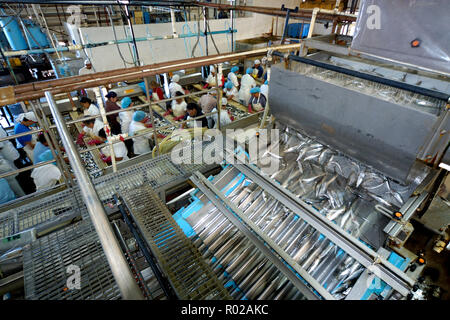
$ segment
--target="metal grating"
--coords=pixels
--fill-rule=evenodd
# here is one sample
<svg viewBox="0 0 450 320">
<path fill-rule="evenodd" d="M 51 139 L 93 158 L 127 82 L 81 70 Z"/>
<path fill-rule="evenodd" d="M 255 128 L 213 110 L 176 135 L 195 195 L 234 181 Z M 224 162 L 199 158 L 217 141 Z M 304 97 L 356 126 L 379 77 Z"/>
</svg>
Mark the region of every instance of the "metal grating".
<svg viewBox="0 0 450 320">
<path fill-rule="evenodd" d="M 7 237 L 50 221 L 60 219 L 65 215 L 71 214 L 75 211 L 79 211 L 86 207 L 80 197 L 78 188 L 71 190 L 65 190 L 41 199 L 37 198 L 37 200 L 23 205 L 17 208 L 3 212 L 0 216 L 0 238 Z"/>
<path fill-rule="evenodd" d="M 121 194 L 137 225 L 152 251 L 156 256 L 162 268 L 171 282 L 176 292 L 181 299 L 192 299 L 196 300 L 205 299 L 230 299 L 229 294 L 208 265 L 204 261 L 200 253 L 186 237 L 175 221 L 167 208 L 152 189 L 147 185 L 143 185 L 142 187 L 128 190 Z"/>
<path fill-rule="evenodd" d="M 23 254 L 24 260 L 24 276 L 25 298 L 34 300 L 47 299 L 51 300 L 78 299 L 88 300 L 93 299 L 120 299 L 120 293 L 117 287 L 95 230 L 90 220 L 85 220 L 56 232 L 52 233 L 35 241 L 29 246 L 25 247 Z M 67 289 L 67 282 L 73 273 L 67 271 L 67 267 L 74 264 L 80 268 L 80 289 Z"/>
</svg>

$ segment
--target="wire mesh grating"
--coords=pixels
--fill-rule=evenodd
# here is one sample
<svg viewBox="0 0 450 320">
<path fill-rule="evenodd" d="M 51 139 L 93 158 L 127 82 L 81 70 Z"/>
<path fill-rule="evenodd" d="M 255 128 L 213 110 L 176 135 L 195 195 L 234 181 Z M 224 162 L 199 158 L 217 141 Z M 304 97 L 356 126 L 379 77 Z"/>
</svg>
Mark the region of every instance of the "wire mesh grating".
<svg viewBox="0 0 450 320">
<path fill-rule="evenodd" d="M 26 299 L 38 300 L 43 299 L 56 299 L 60 300 L 69 299 L 83 299 L 87 300 L 94 299 L 120 299 L 120 293 L 114 279 L 94 228 L 90 220 L 85 220 L 38 239 L 24 249 L 23 255 L 24 259 L 24 283 Z M 71 266 L 79 267 L 80 272 L 80 289 L 69 289 L 67 283 L 71 281 L 71 276 L 75 274 L 67 268 Z"/>
<path fill-rule="evenodd" d="M 136 223 L 151 249 L 156 256 L 168 278 L 171 282 L 175 290 L 181 299 L 230 299 L 230 296 L 211 269 L 204 261 L 199 252 L 186 237 L 179 227 L 166 207 L 153 190 L 147 185 L 143 185 L 142 187 L 122 192 L 122 196 Z"/>
</svg>

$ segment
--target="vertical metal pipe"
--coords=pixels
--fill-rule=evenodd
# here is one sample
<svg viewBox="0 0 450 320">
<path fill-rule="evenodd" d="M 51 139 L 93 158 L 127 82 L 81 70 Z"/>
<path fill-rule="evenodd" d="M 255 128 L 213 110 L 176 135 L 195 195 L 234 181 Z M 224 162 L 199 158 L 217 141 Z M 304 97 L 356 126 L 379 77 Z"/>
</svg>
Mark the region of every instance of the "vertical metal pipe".
<svg viewBox="0 0 450 320">
<path fill-rule="evenodd" d="M 215 75 L 217 90 L 217 107 L 218 115 L 217 113 L 218 118 L 217 129 L 219 130 L 221 129 L 220 118 L 221 120 L 220 114 L 221 116 L 222 95 L 222 92 L 220 88 L 219 81 L 219 76 L 218 78 L 219 70 L 219 65 L 216 64 L 215 67 L 216 74 Z M 221 79 L 220 80 L 221 82 Z"/>
<path fill-rule="evenodd" d="M 131 21 L 130 14 L 128 9 L 128 5 L 125 5 L 125 10 L 128 23 L 132 37 L 133 41 L 133 46 L 136 58 L 136 62 L 135 64 L 136 66 L 140 65 L 140 61 L 139 57 L 138 50 L 135 38 L 134 31 Z"/>
<path fill-rule="evenodd" d="M 153 130 L 153 136 L 158 157 L 160 155 L 159 144 L 157 138 L 157 132 L 155 126 L 153 110 L 151 101 L 150 100 L 149 88 L 148 79 L 146 76 L 144 79 L 144 82 L 146 90 L 146 94 L 147 100 L 149 104 L 149 110 L 151 122 Z"/>
<path fill-rule="evenodd" d="M 99 237 L 103 249 L 113 275 L 121 293 L 123 299 L 128 300 L 132 299 L 137 300 L 142 300 L 143 296 L 132 274 L 111 226 L 106 213 L 97 193 L 92 183 L 83 167 L 82 161 L 65 124 L 62 116 L 58 109 L 50 91 L 46 91 L 45 94 L 50 109 L 62 141 L 67 153 L 75 175 L 79 184 L 81 194 L 86 205 L 91 219 Z"/>
<path fill-rule="evenodd" d="M 230 10 L 231 27 L 231 30 L 234 30 L 234 10 Z M 231 52 L 234 52 L 235 48 L 234 50 L 234 32 L 231 32 Z"/>
<path fill-rule="evenodd" d="M 208 47 L 208 40 L 207 23 L 207 11 L 206 7 L 203 7 L 203 11 L 204 21 L 204 28 L 205 40 L 206 52 L 206 56 L 210 55 L 209 54 Z"/>
</svg>

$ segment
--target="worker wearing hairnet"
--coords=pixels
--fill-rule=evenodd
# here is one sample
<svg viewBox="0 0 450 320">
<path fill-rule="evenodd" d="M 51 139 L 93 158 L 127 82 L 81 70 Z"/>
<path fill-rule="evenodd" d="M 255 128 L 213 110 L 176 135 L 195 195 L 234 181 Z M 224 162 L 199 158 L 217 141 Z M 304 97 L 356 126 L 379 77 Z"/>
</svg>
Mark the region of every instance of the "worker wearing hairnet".
<svg viewBox="0 0 450 320">
<path fill-rule="evenodd" d="M 261 65 L 261 61 L 258 59 L 254 61 L 254 67 L 253 65 L 254 70 L 253 73 L 254 77 L 258 79 L 262 78 L 264 73 L 264 69 Z"/>
<path fill-rule="evenodd" d="M 60 171 L 55 162 L 52 163 L 33 169 L 31 176 L 34 180 L 35 185 L 37 191 L 43 190 L 51 187 L 57 184 L 60 179 L 62 175 Z M 51 150 L 48 150 L 40 155 L 37 163 L 49 161 L 53 160 L 54 158 Z"/>
<path fill-rule="evenodd" d="M 185 92 L 185 91 L 182 87 L 178 82 L 180 81 L 180 76 L 177 74 L 175 74 L 172 78 L 170 83 L 169 86 L 170 97 L 172 98 L 175 97 L 177 91 L 178 92 L 182 92 L 184 96 Z"/>
<path fill-rule="evenodd" d="M 232 122 L 232 119 L 226 107 L 228 102 L 226 98 L 222 98 L 221 104 L 220 123 L 220 127 L 222 128 Z M 217 113 L 212 115 L 212 118 L 214 122 L 214 124 L 213 128 L 217 129 L 218 127 L 218 115 Z M 217 109 L 218 108 L 216 108 L 211 111 L 216 113 Z"/>
<path fill-rule="evenodd" d="M 20 185 L 16 179 L 17 175 L 18 176 L 17 172 L 16 174 L 10 175 L 4 178 L 7 180 L 7 181 L 10 187 L 13 191 L 14 192 L 16 197 L 18 198 L 26 195 L 25 194 L 25 193 Z M 12 163 L 5 159 L 1 157 L 0 158 L 0 174 L 4 174 L 9 173 L 18 169 Z"/>
<path fill-rule="evenodd" d="M 183 119 L 186 114 L 186 110 L 187 104 L 184 99 L 185 98 L 181 98 L 184 94 L 181 92 L 176 92 L 175 96 L 178 99 L 172 100 L 170 107 L 170 109 L 163 115 L 166 116 L 171 113 L 173 114 L 175 122 L 176 121 Z"/>
<path fill-rule="evenodd" d="M 29 128 L 33 125 L 37 123 L 37 118 L 33 112 L 27 112 L 19 115 L 16 119 L 16 123 L 14 129 L 14 134 L 18 134 L 26 132 L 31 132 L 33 131 Z M 33 153 L 34 145 L 35 143 L 31 134 L 27 135 L 17 138 L 16 139 L 18 148 L 23 148 L 31 162 L 34 162 Z"/>
<path fill-rule="evenodd" d="M 79 70 L 79 74 L 80 76 L 82 75 L 91 74 L 95 73 L 95 72 L 92 67 L 92 64 L 89 59 L 86 59 L 84 62 L 84 67 Z"/>
<path fill-rule="evenodd" d="M 113 144 L 113 149 L 116 162 L 117 161 L 127 160 L 129 159 L 128 154 L 128 150 L 126 145 L 124 141 L 118 141 L 114 143 Z M 102 160 L 108 163 L 112 162 L 111 161 L 111 149 L 109 145 L 106 146 L 100 149 L 100 151 L 102 155 Z M 102 140 L 102 143 L 108 143 L 107 138 L 107 136 L 103 128 L 99 132 L 99 136 Z M 116 140 L 120 140 L 119 136 L 114 136 L 114 135 L 110 138 Z M 133 141 L 131 140 L 124 140 L 127 141 Z"/>
<path fill-rule="evenodd" d="M 153 138 L 153 132 L 148 132 L 147 134 L 136 137 L 133 138 L 134 154 L 138 155 L 150 152 L 152 147 L 151 139 Z M 145 124 L 146 120 L 147 120 L 145 112 L 139 110 L 134 112 L 132 120 L 129 127 L 129 136 L 132 137 L 138 134 L 147 129 L 147 127 Z"/>
<path fill-rule="evenodd" d="M 119 115 L 121 127 L 121 130 L 123 134 L 128 134 L 129 132 L 129 127 L 132 120 L 133 115 L 133 111 L 131 110 L 127 110 L 128 108 L 133 107 L 133 103 L 130 97 L 124 97 L 121 101 L 121 107 L 124 111 L 120 112 Z M 124 141 L 125 144 L 128 151 L 128 156 L 131 157 L 134 155 L 133 152 L 133 140 L 128 139 Z"/>
<path fill-rule="evenodd" d="M 239 73 L 239 67 L 235 66 L 233 67 L 232 67 L 230 72 L 229 72 L 227 77 L 228 81 L 232 82 L 234 86 L 234 87 L 239 88 L 239 82 L 237 76 L 238 71 Z"/>
<path fill-rule="evenodd" d="M 254 78 L 252 77 L 253 69 L 251 68 L 247 68 L 246 73 L 242 78 L 241 81 L 241 88 L 240 88 L 238 97 L 242 104 L 246 105 L 248 104 L 251 97 L 250 90 L 254 87 L 256 87 L 256 82 Z"/>
<path fill-rule="evenodd" d="M 253 111 L 257 112 L 261 111 L 265 108 L 266 104 L 266 100 L 265 95 L 261 94 L 261 90 L 259 87 L 255 87 L 250 90 L 250 92 L 252 96 L 249 102 L 248 107 L 249 112 L 252 113 Z"/>
<path fill-rule="evenodd" d="M 15 164 L 15 162 L 19 160 L 20 156 L 19 152 L 18 151 L 12 143 L 12 142 L 8 140 L 5 140 L 0 142 L 0 156 L 14 164 Z M 8 136 L 7 132 L 0 126 L 0 138 L 4 138 Z"/>
<path fill-rule="evenodd" d="M 238 91 L 231 81 L 226 82 L 224 92 L 224 95 L 225 93 L 227 99 L 230 100 L 232 99 L 238 102 L 239 102 L 238 95 Z"/>
<path fill-rule="evenodd" d="M 207 78 L 206 82 L 207 82 L 204 88 L 209 87 L 209 88 L 216 87 L 217 85 L 216 78 L 216 70 L 214 66 L 211 66 L 210 69 L 210 73 Z M 224 83 L 224 79 L 223 75 L 218 75 L 217 76 L 217 77 L 219 81 L 219 87 L 223 87 Z M 220 76 L 220 78 L 218 77 Z"/>
</svg>

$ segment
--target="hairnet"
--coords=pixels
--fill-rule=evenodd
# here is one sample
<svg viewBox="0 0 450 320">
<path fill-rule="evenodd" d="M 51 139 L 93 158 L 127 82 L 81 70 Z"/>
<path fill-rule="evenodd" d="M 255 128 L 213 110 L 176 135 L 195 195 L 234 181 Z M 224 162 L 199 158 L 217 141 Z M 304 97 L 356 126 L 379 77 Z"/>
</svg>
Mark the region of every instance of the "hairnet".
<svg viewBox="0 0 450 320">
<path fill-rule="evenodd" d="M 239 67 L 235 66 L 231 68 L 231 72 L 233 72 L 234 73 L 239 71 Z"/>
<path fill-rule="evenodd" d="M 233 83 L 231 81 L 227 81 L 225 85 L 226 89 L 232 89 L 233 87 Z"/>
<path fill-rule="evenodd" d="M 133 115 L 133 120 L 138 122 L 142 121 L 145 117 L 145 112 L 138 110 L 140 111 L 135 111 Z"/>
<path fill-rule="evenodd" d="M 177 75 L 175 75 L 172 77 L 172 81 L 177 83 L 178 81 L 179 83 L 180 77 L 180 76 L 176 74 Z"/>
<path fill-rule="evenodd" d="M 51 150 L 48 150 L 44 152 L 39 156 L 39 162 L 44 162 L 52 160 L 54 160 L 54 158 Z M 56 165 L 56 162 L 51 163 Z"/>
<path fill-rule="evenodd" d="M 254 61 L 254 64 L 257 65 L 261 64 L 261 61 L 258 59 Z"/>
<path fill-rule="evenodd" d="M 131 98 L 127 97 L 124 97 L 121 102 L 121 108 L 125 109 L 125 108 L 129 107 L 131 103 L 132 103 Z"/>
<path fill-rule="evenodd" d="M 253 72 L 253 68 L 250 68 L 250 67 L 246 69 L 246 73 L 248 74 L 252 74 Z"/>
<path fill-rule="evenodd" d="M 259 93 L 261 91 L 259 87 L 255 87 L 251 89 L 250 92 L 250 93 L 254 94 L 252 93 Z"/>
<path fill-rule="evenodd" d="M 227 101 L 228 102 L 227 98 L 223 97 L 225 98 L 222 98 L 222 105 L 227 105 Z"/>
</svg>

